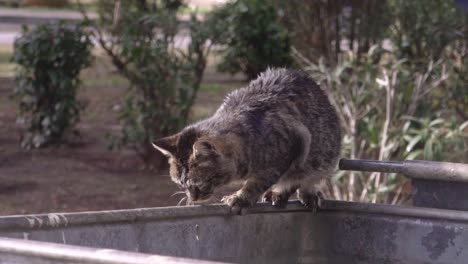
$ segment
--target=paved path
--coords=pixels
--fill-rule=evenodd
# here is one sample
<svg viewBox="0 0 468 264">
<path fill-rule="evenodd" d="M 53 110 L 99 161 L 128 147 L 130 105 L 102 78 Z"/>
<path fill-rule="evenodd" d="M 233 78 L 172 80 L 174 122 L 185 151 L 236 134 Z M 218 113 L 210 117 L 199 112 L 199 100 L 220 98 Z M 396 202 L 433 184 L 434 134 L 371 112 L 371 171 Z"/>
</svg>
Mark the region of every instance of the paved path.
<svg viewBox="0 0 468 264">
<path fill-rule="evenodd" d="M 56 21 L 61 19 L 70 20 L 79 20 L 82 18 L 80 13 L 76 11 L 58 10 L 40 10 L 4 8 L 0 8 L 0 44 L 12 44 L 17 36 L 20 34 L 22 24 L 38 24 Z M 222 3 L 227 1 L 225 0 L 189 0 L 188 3 L 191 6 L 203 8 L 209 8 Z M 185 37 L 181 36 L 179 42 L 181 46 L 185 46 L 189 40 Z M 185 14 L 179 17 L 180 20 L 189 20 L 189 15 Z M 97 14 L 92 13 L 88 14 L 91 18 L 95 18 Z"/>
<path fill-rule="evenodd" d="M 13 43 L 15 38 L 17 37 L 19 33 L 17 32 L 0 32 L 0 44 L 11 44 Z"/>
<path fill-rule="evenodd" d="M 13 17 L 25 19 L 31 18 L 56 19 L 81 19 L 81 16 L 79 12 L 70 10 L 58 10 L 36 9 L 8 8 L 0 8 L 0 17 L 3 21 L 3 19 Z"/>
</svg>

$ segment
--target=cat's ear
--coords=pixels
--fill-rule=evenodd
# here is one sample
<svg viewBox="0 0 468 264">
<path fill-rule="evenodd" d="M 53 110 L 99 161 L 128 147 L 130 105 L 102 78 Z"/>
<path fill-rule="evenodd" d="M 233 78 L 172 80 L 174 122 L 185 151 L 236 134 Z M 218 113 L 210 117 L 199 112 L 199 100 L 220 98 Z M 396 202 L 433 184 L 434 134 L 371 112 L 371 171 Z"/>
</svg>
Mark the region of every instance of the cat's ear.
<svg viewBox="0 0 468 264">
<path fill-rule="evenodd" d="M 195 142 L 193 146 L 193 153 L 195 157 L 199 155 L 205 156 L 209 156 L 215 154 L 217 154 L 217 150 L 215 145 L 211 141 L 207 140 L 199 140 Z"/>
<path fill-rule="evenodd" d="M 180 135 L 179 134 L 175 134 L 175 135 L 170 136 L 158 139 L 159 140 L 152 141 L 152 145 L 158 150 L 166 156 L 170 157 L 175 155 L 178 140 Z"/>
</svg>

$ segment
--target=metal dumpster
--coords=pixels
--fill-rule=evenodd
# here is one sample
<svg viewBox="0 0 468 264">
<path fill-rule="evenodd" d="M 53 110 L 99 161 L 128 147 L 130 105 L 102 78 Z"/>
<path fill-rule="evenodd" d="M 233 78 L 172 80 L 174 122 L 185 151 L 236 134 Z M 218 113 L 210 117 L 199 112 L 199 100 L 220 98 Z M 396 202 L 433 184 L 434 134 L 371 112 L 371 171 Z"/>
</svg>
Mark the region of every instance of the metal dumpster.
<svg viewBox="0 0 468 264">
<path fill-rule="evenodd" d="M 258 204 L 254 207 L 242 211 L 242 215 L 232 215 L 228 207 L 224 205 L 215 205 L 140 209 L 94 212 L 34 215 L 0 217 L 0 263 L 204 263 L 208 261 L 243 263 L 468 263 L 468 211 L 396 206 L 323 200 L 317 214 L 307 210 L 296 201 L 291 201 L 284 209 L 278 209 L 266 204 Z"/>
</svg>

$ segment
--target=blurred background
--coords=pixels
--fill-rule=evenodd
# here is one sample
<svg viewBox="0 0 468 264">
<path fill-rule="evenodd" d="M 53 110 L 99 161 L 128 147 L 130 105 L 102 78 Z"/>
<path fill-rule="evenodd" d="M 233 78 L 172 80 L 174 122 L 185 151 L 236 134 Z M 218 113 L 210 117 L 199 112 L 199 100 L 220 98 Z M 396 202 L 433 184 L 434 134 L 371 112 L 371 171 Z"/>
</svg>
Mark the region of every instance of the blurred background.
<svg viewBox="0 0 468 264">
<path fill-rule="evenodd" d="M 0 214 L 18 214 L 131 208 L 176 205 L 182 197 L 174 194 L 177 190 L 168 177 L 165 158 L 150 147 L 149 140 L 173 133 L 189 123 L 209 116 L 215 111 L 229 91 L 243 86 L 268 67 L 289 67 L 305 70 L 321 85 L 337 108 L 344 134 L 342 157 L 356 159 L 408 160 L 417 159 L 468 163 L 468 0 L 343 0 L 305 1 L 235 0 L 0 0 L 0 200 Z M 410 201 L 411 184 L 404 178 L 395 174 L 338 172 L 332 180 L 333 185 L 324 191 L 328 198 L 377 203 L 400 204 Z"/>
</svg>

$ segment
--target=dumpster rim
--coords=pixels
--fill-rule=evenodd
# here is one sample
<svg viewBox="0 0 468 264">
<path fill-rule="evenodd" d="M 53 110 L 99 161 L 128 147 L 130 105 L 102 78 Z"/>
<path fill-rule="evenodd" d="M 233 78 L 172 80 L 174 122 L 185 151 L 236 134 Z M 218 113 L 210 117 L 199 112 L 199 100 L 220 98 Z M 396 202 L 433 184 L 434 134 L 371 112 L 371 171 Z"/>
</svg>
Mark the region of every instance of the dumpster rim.
<svg viewBox="0 0 468 264">
<path fill-rule="evenodd" d="M 72 226 L 94 225 L 104 223 L 126 223 L 150 221 L 158 221 L 172 219 L 183 220 L 181 219 L 220 216 L 223 217 L 239 217 L 232 214 L 228 206 L 223 204 L 214 204 L 210 205 L 202 205 L 178 207 L 164 207 L 101 211 L 97 211 L 66 213 L 55 213 L 31 215 L 22 215 L 0 216 L 0 230 L 12 231 L 17 230 L 27 230 L 57 228 Z M 320 204 L 319 213 L 347 212 L 396 216 L 416 218 L 446 220 L 455 221 L 468 222 L 468 212 L 453 210 L 429 208 L 363 203 L 332 200 L 322 200 Z M 257 203 L 254 207 L 243 209 L 241 215 L 258 214 L 306 212 L 313 213 L 312 210 L 304 207 L 297 201 L 290 201 L 285 207 L 280 209 L 272 206 L 266 203 Z"/>
</svg>

